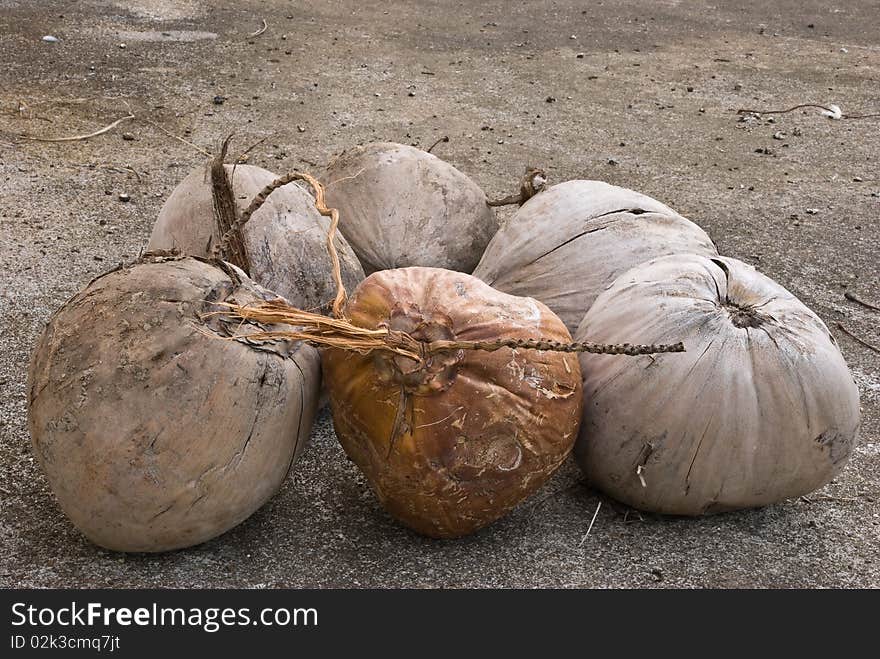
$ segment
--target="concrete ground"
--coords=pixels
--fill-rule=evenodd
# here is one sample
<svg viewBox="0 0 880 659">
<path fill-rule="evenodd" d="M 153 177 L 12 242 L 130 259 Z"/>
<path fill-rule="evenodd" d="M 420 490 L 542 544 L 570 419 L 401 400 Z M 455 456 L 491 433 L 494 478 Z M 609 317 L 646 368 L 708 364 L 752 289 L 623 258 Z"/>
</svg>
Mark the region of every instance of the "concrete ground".
<svg viewBox="0 0 880 659">
<path fill-rule="evenodd" d="M 880 113 L 880 43 L 876 2 L 762 1 L 499 2 L 260 2 L 157 0 L 33 2 L 0 0 L 0 541 L 0 586 L 495 587 L 880 587 L 880 356 L 837 330 L 837 322 L 867 342 L 880 345 L 879 314 L 844 298 L 845 290 L 880 305 L 880 118 L 828 120 L 813 108 L 740 123 L 737 108 L 783 109 L 802 103 L 836 103 L 848 114 Z M 328 417 L 320 418 L 310 446 L 279 494 L 243 525 L 204 545 L 164 555 L 121 555 L 98 549 L 83 538 L 62 515 L 31 454 L 26 424 L 25 371 L 33 342 L 51 312 L 96 274 L 136 256 L 148 238 L 153 218 L 176 183 L 234 130 L 239 151 L 265 137 L 249 161 L 280 173 L 295 167 L 318 170 L 333 154 L 360 141 L 391 140 L 427 146 L 445 134 L 451 139 L 434 151 L 472 176 L 492 197 L 509 194 L 526 164 L 544 166 L 554 182 L 582 176 L 624 185 L 659 198 L 705 227 L 725 254 L 750 261 L 798 295 L 834 329 L 862 394 L 863 431 L 851 463 L 837 480 L 814 496 L 762 509 L 695 519 L 640 517 L 586 489 L 571 462 L 539 493 L 506 518 L 468 539 L 440 542 L 417 537 L 388 518 L 336 442 Z M 55 143 L 22 140 L 20 134 L 52 137 L 91 132 L 129 113 L 137 117 L 92 140 Z M 581 542 L 600 500 L 602 506 L 589 536 Z"/>
</svg>

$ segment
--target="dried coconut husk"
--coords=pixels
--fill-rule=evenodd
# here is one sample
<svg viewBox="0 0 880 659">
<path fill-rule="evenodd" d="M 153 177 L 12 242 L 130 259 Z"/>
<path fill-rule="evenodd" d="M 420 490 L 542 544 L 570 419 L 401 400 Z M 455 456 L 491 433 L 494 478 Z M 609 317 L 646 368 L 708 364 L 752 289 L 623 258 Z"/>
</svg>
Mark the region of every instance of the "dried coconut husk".
<svg viewBox="0 0 880 659">
<path fill-rule="evenodd" d="M 498 222 L 485 194 L 467 175 L 434 155 L 411 146 L 393 143 L 371 143 L 346 150 L 330 164 L 322 177 L 329 205 L 340 210 L 341 228 L 368 274 L 379 270 L 413 266 L 435 267 L 470 272 L 478 262 L 487 244 L 498 228 Z"/>
<path fill-rule="evenodd" d="M 619 500 L 641 510 L 681 515 L 698 515 L 766 505 L 811 492 L 829 482 L 844 468 L 856 444 L 860 420 L 858 390 L 835 340 L 821 319 L 786 289 L 743 262 L 731 258 L 678 255 L 659 258 L 628 270 L 598 297 L 574 336 L 612 341 L 627 335 L 648 342 L 681 338 L 689 345 L 687 354 L 616 360 L 599 355 L 582 355 L 580 359 L 584 381 L 584 419 L 574 454 L 592 485 Z"/>
<path fill-rule="evenodd" d="M 224 164 L 224 151 L 210 162 L 195 169 L 177 186 L 161 209 L 148 245 L 148 250 L 165 250 L 176 249 L 185 254 L 224 259 L 240 267 L 258 283 L 286 298 L 295 307 L 316 311 L 327 311 L 337 291 L 326 252 L 326 222 L 315 209 L 312 197 L 296 184 L 282 186 L 252 212 L 247 214 L 248 205 L 279 177 L 257 166 Z M 365 277 L 360 263 L 343 235 L 337 231 L 334 239 L 343 281 L 347 287 L 353 287 Z"/>
<path fill-rule="evenodd" d="M 473 274 L 497 289 L 516 295 L 531 296 L 547 304 L 573 332 L 598 295 L 621 274 L 633 266 L 656 257 L 679 253 L 693 253 L 711 257 L 718 253 L 708 235 L 699 227 L 664 204 L 643 194 L 599 181 L 572 180 L 551 186 L 528 200 L 508 219 L 491 240 Z"/>
<path fill-rule="evenodd" d="M 247 335 L 272 327 L 234 321 L 212 313 L 228 303 L 246 304 L 278 297 L 258 286 L 232 265 L 163 253 L 148 253 L 132 264 L 101 275 L 59 309 L 49 321 L 34 350 L 28 377 L 28 417 L 34 452 L 63 511 L 92 542 L 112 550 L 146 552 L 173 550 L 206 541 L 243 521 L 277 491 L 306 442 L 317 407 L 320 378 L 319 353 L 311 346 L 287 339 L 252 341 Z"/>
</svg>

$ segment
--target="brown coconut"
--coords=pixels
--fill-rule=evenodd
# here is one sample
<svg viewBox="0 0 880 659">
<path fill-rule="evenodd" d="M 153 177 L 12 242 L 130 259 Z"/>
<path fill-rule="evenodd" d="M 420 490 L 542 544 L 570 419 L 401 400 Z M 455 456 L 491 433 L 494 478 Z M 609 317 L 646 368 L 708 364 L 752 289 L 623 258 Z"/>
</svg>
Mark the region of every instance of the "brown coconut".
<svg viewBox="0 0 880 659">
<path fill-rule="evenodd" d="M 538 489 L 560 465 L 572 448 L 581 412 L 580 377 L 576 358 L 568 353 L 502 348 L 493 352 L 454 349 L 414 359 L 384 351 L 363 354 L 337 349 L 324 349 L 322 362 L 338 438 L 349 457 L 358 465 L 385 508 L 404 525 L 431 537 L 453 537 L 468 534 L 496 520 Z M 345 314 L 355 326 L 405 331 L 418 340 L 490 341 L 513 339 L 546 339 L 568 343 L 570 336 L 561 321 L 540 302 L 499 293 L 470 275 L 438 269 L 415 267 L 374 273 L 360 285 L 345 307 Z"/>
<path fill-rule="evenodd" d="M 367 274 L 380 270 L 413 266 L 426 266 L 468 272 L 473 269 L 498 226 L 494 211 L 488 204 L 485 193 L 465 174 L 433 155 L 414 147 L 392 143 L 371 143 L 348 150 L 331 163 L 322 179 L 326 189 L 327 205 L 340 211 L 340 229 L 349 241 Z"/>
<path fill-rule="evenodd" d="M 711 257 L 718 253 L 709 237 L 701 228 L 660 202 L 637 192 L 598 181 L 573 180 L 550 187 L 528 200 L 500 229 L 492 239 L 473 274 L 497 289 L 515 295 L 533 297 L 543 302 L 561 318 L 572 333 L 598 295 L 621 274 L 638 264 L 656 257 L 679 253 L 693 253 Z"/>
<path fill-rule="evenodd" d="M 837 345 L 824 323 L 789 291 L 746 264 L 731 258 L 678 255 L 647 262 L 622 275 L 594 301 L 574 337 L 611 342 L 625 338 L 648 343 L 683 340 L 688 352 L 624 360 L 584 353 L 580 358 L 584 382 L 584 419 L 574 454 L 592 484 L 617 499 L 641 510 L 684 515 L 696 515 L 765 505 L 809 493 L 830 481 L 842 470 L 854 449 L 860 420 L 858 391 Z"/>
<path fill-rule="evenodd" d="M 253 343 L 222 338 L 262 328 L 200 317 L 224 302 L 248 303 L 276 297 L 230 266 L 220 267 L 202 260 L 151 254 L 132 265 L 98 277 L 53 315 L 35 348 L 29 372 L 29 425 L 35 454 L 63 511 L 90 540 L 112 550 L 156 552 L 194 545 L 218 535 L 242 522 L 276 492 L 308 438 L 318 399 L 320 372 L 318 352 L 305 344 L 282 341 Z"/>
<path fill-rule="evenodd" d="M 244 268 L 255 281 L 289 300 L 291 304 L 303 309 L 327 311 L 337 291 L 327 253 L 327 232 L 329 220 L 318 214 L 313 197 L 297 184 L 289 184 L 274 191 L 242 228 L 244 262 L 234 261 Z M 184 254 L 207 257 L 222 234 L 215 220 L 211 173 L 211 162 L 192 171 L 175 189 L 162 208 L 154 226 L 148 250 L 178 250 Z M 251 165 L 225 165 L 226 178 L 232 182 L 231 187 L 239 214 L 268 185 L 278 177 L 270 171 Z M 365 277 L 360 263 L 343 235 L 337 232 L 335 241 L 343 282 L 350 290 Z"/>
</svg>

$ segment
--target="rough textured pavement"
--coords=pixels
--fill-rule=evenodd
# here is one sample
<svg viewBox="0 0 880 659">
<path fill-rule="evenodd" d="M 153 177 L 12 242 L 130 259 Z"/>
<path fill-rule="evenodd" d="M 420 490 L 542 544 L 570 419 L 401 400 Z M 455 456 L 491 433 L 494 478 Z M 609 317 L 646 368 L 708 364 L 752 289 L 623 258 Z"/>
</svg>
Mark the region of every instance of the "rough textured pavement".
<svg viewBox="0 0 880 659">
<path fill-rule="evenodd" d="M 837 321 L 867 342 L 880 345 L 880 314 L 843 298 L 845 290 L 880 303 L 880 118 L 829 121 L 812 108 L 741 123 L 734 111 L 744 107 L 783 109 L 801 103 L 838 103 L 849 114 L 880 112 L 880 48 L 877 2 L 740 2 L 735 9 L 704 1 L 552 2 L 376 2 L 293 3 L 271 0 L 248 12 L 241 3 L 186 0 L 43 2 L 0 0 L 0 484 L 0 586 L 444 586 L 721 587 L 880 586 L 880 371 L 880 356 L 836 330 Z M 390 521 L 338 446 L 326 415 L 319 420 L 310 447 L 279 494 L 243 525 L 201 547 L 157 556 L 113 554 L 90 545 L 63 517 L 31 455 L 26 426 L 25 370 L 32 344 L 50 313 L 95 275 L 139 254 L 163 199 L 184 175 L 233 130 L 239 151 L 264 138 L 250 153 L 250 162 L 281 172 L 299 166 L 313 171 L 346 146 L 379 138 L 427 146 L 445 134 L 452 138 L 434 151 L 471 175 L 492 197 L 509 194 L 526 164 L 545 166 L 555 182 L 576 177 L 600 178 L 654 195 L 704 226 L 724 253 L 753 263 L 798 295 L 834 329 L 860 388 L 864 412 L 862 438 L 843 476 L 813 497 L 763 509 L 693 520 L 638 516 L 588 490 L 570 462 L 542 491 L 505 519 L 470 538 L 442 543 L 420 538 Z M 60 136 L 91 132 L 128 113 L 138 118 L 89 141 L 49 143 L 21 140 L 18 135 Z M 601 507 L 589 537 L 583 537 L 600 500 Z"/>
</svg>

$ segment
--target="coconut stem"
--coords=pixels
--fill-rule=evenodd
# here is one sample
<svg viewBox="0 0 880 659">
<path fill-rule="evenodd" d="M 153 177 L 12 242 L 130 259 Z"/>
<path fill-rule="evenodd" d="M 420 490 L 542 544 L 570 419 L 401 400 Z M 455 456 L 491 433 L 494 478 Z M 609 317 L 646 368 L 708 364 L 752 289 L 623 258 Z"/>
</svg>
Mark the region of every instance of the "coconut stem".
<svg viewBox="0 0 880 659">
<path fill-rule="evenodd" d="M 312 188 L 315 196 L 315 205 L 320 215 L 331 218 L 330 225 L 327 234 L 327 246 L 332 264 L 334 281 L 337 287 L 337 292 L 332 307 L 333 315 L 339 319 L 342 315 L 342 309 L 346 301 L 346 291 L 342 280 L 340 263 L 335 244 L 335 238 L 339 221 L 339 214 L 337 209 L 327 207 L 325 201 L 325 190 L 323 185 L 316 179 L 308 173 L 293 171 L 273 181 L 257 194 L 233 225 L 223 235 L 213 251 L 212 256 L 216 258 L 223 253 L 229 241 L 234 235 L 266 201 L 269 195 L 277 189 L 298 180 L 306 181 Z"/>
<path fill-rule="evenodd" d="M 524 176 L 520 182 L 520 190 L 518 194 L 508 196 L 500 200 L 490 200 L 487 202 L 489 206 L 494 207 L 516 204 L 521 206 L 533 196 L 544 189 L 547 179 L 546 174 L 543 169 L 527 167 Z"/>
<path fill-rule="evenodd" d="M 221 238 L 211 251 L 214 258 L 222 258 L 234 264 L 249 274 L 251 269 L 241 230 L 244 222 L 239 222 L 232 184 L 225 170 L 225 160 L 231 135 L 223 141 L 219 154 L 211 161 L 210 169 L 213 211 L 218 234 Z"/>
<path fill-rule="evenodd" d="M 332 318 L 296 309 L 279 299 L 246 306 L 222 303 L 229 311 L 223 313 L 237 320 L 262 324 L 281 324 L 293 326 L 290 330 L 267 331 L 247 334 L 249 341 L 285 339 L 309 342 L 317 346 L 330 347 L 364 353 L 379 350 L 390 351 L 419 361 L 434 353 L 462 350 L 494 351 L 502 348 L 539 350 L 548 352 L 587 353 L 633 356 L 686 351 L 681 342 L 671 345 L 604 344 L 589 342 L 564 343 L 545 339 L 501 339 L 493 341 L 459 341 L 445 340 L 421 341 L 405 332 L 385 328 L 369 329 L 356 326 L 342 317 Z"/>
</svg>

